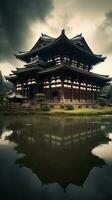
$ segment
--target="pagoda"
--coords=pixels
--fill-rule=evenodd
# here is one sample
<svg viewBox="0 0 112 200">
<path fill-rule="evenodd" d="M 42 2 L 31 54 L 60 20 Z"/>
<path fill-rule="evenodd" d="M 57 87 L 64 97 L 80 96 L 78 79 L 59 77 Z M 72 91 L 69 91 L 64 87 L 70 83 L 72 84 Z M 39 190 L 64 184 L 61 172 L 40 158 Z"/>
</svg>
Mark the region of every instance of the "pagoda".
<svg viewBox="0 0 112 200">
<path fill-rule="evenodd" d="M 107 58 L 100 55 L 94 54 L 88 45 L 82 34 L 76 36 L 70 39 L 66 35 L 64 30 L 62 30 L 61 34 L 58 38 L 54 38 L 49 36 L 45 34 L 41 34 L 41 36 L 33 47 L 29 51 L 21 52 L 15 55 L 17 59 L 25 62 L 25 64 L 22 68 L 18 68 L 14 71 L 10 75 L 5 78 L 10 81 L 15 85 L 16 91 L 23 95 L 27 97 L 28 100 L 34 99 L 36 93 L 44 93 L 48 101 L 52 103 L 67 103 L 71 102 L 74 104 L 93 104 L 99 95 L 102 87 L 108 84 L 111 80 L 111 78 L 107 76 L 98 74 L 91 72 L 91 69 L 97 64 L 103 62 Z"/>
</svg>

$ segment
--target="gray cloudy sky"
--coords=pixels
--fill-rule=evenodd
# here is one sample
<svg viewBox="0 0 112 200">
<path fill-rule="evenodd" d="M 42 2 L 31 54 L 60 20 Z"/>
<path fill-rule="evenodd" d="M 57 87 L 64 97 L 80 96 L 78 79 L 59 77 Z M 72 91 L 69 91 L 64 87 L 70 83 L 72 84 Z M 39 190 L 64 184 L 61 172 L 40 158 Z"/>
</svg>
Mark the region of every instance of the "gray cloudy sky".
<svg viewBox="0 0 112 200">
<path fill-rule="evenodd" d="M 112 23 L 112 0 L 18 0 L 0 0 L 0 68 L 4 74 L 9 74 L 11 70 L 18 66 L 22 66 L 23 63 L 17 61 L 13 55 L 15 53 L 22 50 L 27 50 L 31 48 L 37 40 L 41 33 L 41 32 L 49 34 L 55 37 L 59 36 L 60 32 L 64 27 L 66 29 L 66 33 L 68 37 L 72 37 L 77 34 L 82 33 L 85 38 L 93 51 L 98 54 L 102 54 L 107 57 L 106 61 L 99 65 L 95 66 L 93 71 L 99 73 L 104 74 L 108 74 L 112 76 Z"/>
</svg>

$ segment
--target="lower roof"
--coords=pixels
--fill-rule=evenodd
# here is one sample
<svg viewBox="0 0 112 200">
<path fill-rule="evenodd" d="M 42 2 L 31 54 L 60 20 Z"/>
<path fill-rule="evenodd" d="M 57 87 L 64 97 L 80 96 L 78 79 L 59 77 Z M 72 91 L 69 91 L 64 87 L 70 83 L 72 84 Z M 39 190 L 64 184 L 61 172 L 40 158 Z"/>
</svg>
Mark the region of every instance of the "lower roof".
<svg viewBox="0 0 112 200">
<path fill-rule="evenodd" d="M 62 65 L 56 66 L 42 70 L 43 71 L 38 72 L 38 74 L 45 74 L 51 72 L 56 71 L 60 69 L 64 69 L 62 68 L 73 70 L 71 71 L 76 72 L 83 75 L 89 76 L 95 78 L 96 78 L 107 81 L 107 82 L 112 80 L 112 78 L 108 77 L 108 75 L 104 75 L 98 74 L 85 70 L 80 69 L 75 67 L 73 67 L 69 65 L 64 64 Z"/>
<path fill-rule="evenodd" d="M 24 68 L 24 70 L 22 69 L 21 71 L 21 69 L 16 72 L 16 73 L 6 77 L 5 78 L 10 81 L 15 82 L 18 78 L 19 77 L 24 74 L 28 75 L 27 74 L 29 71 L 30 73 L 30 74 L 35 71 L 34 75 L 36 72 L 39 75 L 43 76 L 43 75 L 45 76 L 49 74 L 50 73 L 54 72 L 54 73 L 61 70 L 67 70 L 71 71 L 74 75 L 78 74 L 80 76 L 78 77 L 83 76 L 86 78 L 96 79 L 99 83 L 100 81 L 104 82 L 108 82 L 112 80 L 112 78 L 109 77 L 105 75 L 98 74 L 85 70 L 81 69 L 65 64 L 60 64 L 62 65 L 50 67 L 45 69 L 45 68 L 40 70 L 39 72 L 36 67 L 28 68 L 29 69 Z"/>
</svg>

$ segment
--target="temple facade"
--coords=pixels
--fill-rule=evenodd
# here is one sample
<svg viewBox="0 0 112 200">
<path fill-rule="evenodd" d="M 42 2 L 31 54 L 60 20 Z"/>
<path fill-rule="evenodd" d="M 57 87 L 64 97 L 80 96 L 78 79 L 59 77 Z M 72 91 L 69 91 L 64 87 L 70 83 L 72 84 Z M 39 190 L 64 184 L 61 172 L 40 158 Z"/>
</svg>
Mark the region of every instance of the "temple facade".
<svg viewBox="0 0 112 200">
<path fill-rule="evenodd" d="M 25 62 L 25 66 L 18 68 L 14 71 L 10 75 L 5 78 L 10 81 L 15 85 L 16 91 L 25 96 L 30 100 L 34 99 L 36 93 L 45 93 L 47 100 L 52 103 L 68 103 L 72 102 L 74 104 L 93 104 L 96 100 L 100 93 L 101 88 L 109 83 L 111 79 L 107 76 L 96 74 L 90 71 L 97 64 L 103 62 L 107 58 L 100 55 L 94 54 L 88 45 L 82 34 L 76 36 L 70 39 L 66 35 L 64 30 L 62 30 L 61 34 L 58 38 L 54 38 L 47 35 L 43 33 L 34 46 L 28 51 L 24 52 L 20 52 L 14 56 L 18 59 Z"/>
</svg>

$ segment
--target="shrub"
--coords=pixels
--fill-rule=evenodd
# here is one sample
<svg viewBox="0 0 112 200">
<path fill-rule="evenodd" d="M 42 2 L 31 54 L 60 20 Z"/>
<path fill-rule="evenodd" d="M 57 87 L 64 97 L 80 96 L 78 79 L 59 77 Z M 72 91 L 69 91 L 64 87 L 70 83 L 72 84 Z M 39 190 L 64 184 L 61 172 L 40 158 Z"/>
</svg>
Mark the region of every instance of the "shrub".
<svg viewBox="0 0 112 200">
<path fill-rule="evenodd" d="M 42 108 L 42 106 L 46 100 L 46 98 L 45 94 L 41 93 L 37 93 L 36 96 L 37 103 L 41 104 L 40 105 L 40 108 Z"/>
<path fill-rule="evenodd" d="M 5 93 L 1 92 L 0 93 L 0 104 L 2 107 L 5 101 L 6 101 L 5 97 L 6 97 Z"/>
<path fill-rule="evenodd" d="M 65 107 L 66 110 L 73 110 L 74 108 L 72 104 L 67 104 Z"/>
<path fill-rule="evenodd" d="M 42 106 L 41 110 L 44 111 L 50 111 L 50 107 L 47 105 L 43 105 L 45 106 Z"/>
<path fill-rule="evenodd" d="M 97 100 L 97 104 L 98 104 L 102 107 L 106 106 L 107 104 L 107 103 L 106 99 L 102 98 L 103 97 L 99 97 Z"/>
</svg>

